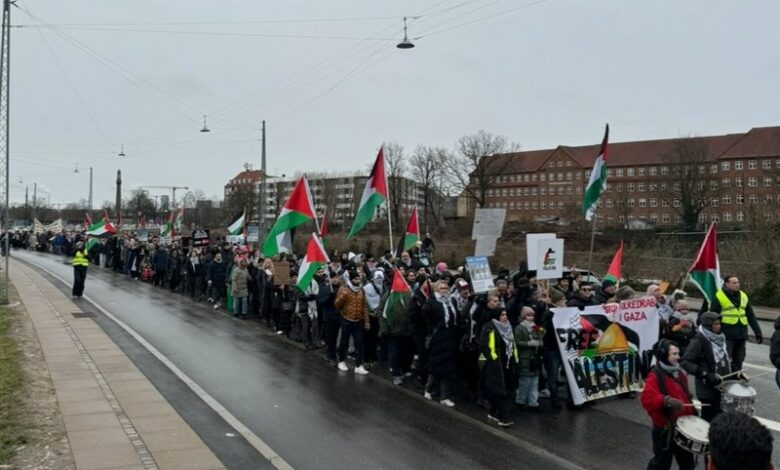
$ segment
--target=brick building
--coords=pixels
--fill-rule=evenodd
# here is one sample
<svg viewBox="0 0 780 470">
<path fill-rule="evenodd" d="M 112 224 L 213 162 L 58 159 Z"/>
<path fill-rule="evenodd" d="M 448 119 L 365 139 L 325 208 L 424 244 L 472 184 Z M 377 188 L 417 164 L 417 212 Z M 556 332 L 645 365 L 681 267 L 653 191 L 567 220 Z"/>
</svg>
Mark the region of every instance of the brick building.
<svg viewBox="0 0 780 470">
<path fill-rule="evenodd" d="M 704 208 L 697 218 L 699 223 L 715 221 L 727 224 L 742 224 L 754 221 L 780 221 L 780 127 L 752 128 L 746 133 L 703 137 L 610 143 L 607 162 L 608 174 L 608 191 L 601 197 L 598 215 L 599 224 L 608 226 L 679 225 L 685 220 L 685 208 L 697 204 Z M 554 222 L 565 224 L 580 221 L 583 192 L 599 149 L 598 145 L 574 147 L 562 145 L 552 149 L 530 151 L 484 157 L 498 160 L 500 173 L 493 176 L 485 197 L 485 206 L 507 208 L 507 219 L 528 222 Z M 465 205 L 470 213 L 475 204 L 468 199 Z M 693 204 L 691 193 L 700 199 Z"/>
<path fill-rule="evenodd" d="M 243 172 L 239 173 L 224 186 L 224 195 L 226 200 L 230 194 L 242 188 L 249 188 L 259 186 L 263 173 L 261 170 L 252 170 L 250 165 L 246 164 Z"/>
</svg>

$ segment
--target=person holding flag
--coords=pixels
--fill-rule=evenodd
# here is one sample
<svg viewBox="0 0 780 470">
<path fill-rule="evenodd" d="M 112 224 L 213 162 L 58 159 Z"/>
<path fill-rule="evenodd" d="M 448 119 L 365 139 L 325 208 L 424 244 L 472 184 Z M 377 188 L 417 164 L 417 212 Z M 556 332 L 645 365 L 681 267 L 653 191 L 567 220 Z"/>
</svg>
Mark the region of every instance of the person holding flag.
<svg viewBox="0 0 780 470">
<path fill-rule="evenodd" d="M 318 314 L 317 300 L 319 295 L 319 285 L 315 279 L 317 275 L 330 261 L 325 251 L 320 238 L 313 232 L 308 244 L 306 253 L 300 265 L 297 286 L 301 293 L 298 299 L 298 304 L 296 311 L 300 317 L 301 323 L 302 339 L 307 350 L 316 349 L 319 327 L 317 322 Z"/>
<path fill-rule="evenodd" d="M 401 385 L 406 375 L 411 376 L 411 367 L 414 355 L 414 347 L 411 322 L 409 315 L 409 309 L 412 295 L 411 290 L 398 268 L 393 268 L 390 291 L 383 295 L 376 311 L 379 313 L 379 319 L 380 337 L 387 339 L 390 370 L 395 385 Z"/>
</svg>

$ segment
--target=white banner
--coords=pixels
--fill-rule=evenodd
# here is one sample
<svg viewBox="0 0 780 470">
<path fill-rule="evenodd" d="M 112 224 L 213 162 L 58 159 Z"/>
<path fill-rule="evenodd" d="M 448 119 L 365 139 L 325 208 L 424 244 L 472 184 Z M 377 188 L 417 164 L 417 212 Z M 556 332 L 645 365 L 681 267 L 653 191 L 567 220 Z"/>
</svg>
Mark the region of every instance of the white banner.
<svg viewBox="0 0 780 470">
<path fill-rule="evenodd" d="M 553 309 L 553 324 L 573 402 L 577 406 L 585 402 L 641 389 L 652 360 L 652 348 L 659 338 L 659 322 L 654 297 L 645 297 L 614 304 L 587 307 L 582 311 L 575 307 Z"/>
<path fill-rule="evenodd" d="M 506 209 L 501 208 L 489 209 L 480 208 L 475 210 L 475 214 L 472 231 L 472 240 L 477 240 L 480 236 L 497 239 L 501 237 L 506 214 Z"/>
</svg>

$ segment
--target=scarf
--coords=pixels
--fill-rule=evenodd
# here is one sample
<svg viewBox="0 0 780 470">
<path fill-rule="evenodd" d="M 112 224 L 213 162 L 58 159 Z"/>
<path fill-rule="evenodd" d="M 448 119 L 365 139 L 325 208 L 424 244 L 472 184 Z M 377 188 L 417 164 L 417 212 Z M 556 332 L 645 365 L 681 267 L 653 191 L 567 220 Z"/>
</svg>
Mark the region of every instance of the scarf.
<svg viewBox="0 0 780 470">
<path fill-rule="evenodd" d="M 700 325 L 697 330 L 711 343 L 714 357 L 716 364 L 720 364 L 724 359 L 728 363 L 729 359 L 726 347 L 726 341 L 724 333 L 717 334 L 707 329 Z"/>
<path fill-rule="evenodd" d="M 507 359 L 507 365 L 509 364 L 509 360 L 512 355 L 515 343 L 511 323 L 504 324 L 497 320 L 493 319 L 491 321 L 495 328 L 502 338 L 505 344 L 505 347 Z"/>
<path fill-rule="evenodd" d="M 681 366 L 679 364 L 675 365 L 667 364 L 658 360 L 657 364 L 663 371 L 677 379 L 681 370 Z"/>
<path fill-rule="evenodd" d="M 454 323 L 455 317 L 455 312 L 453 311 L 453 307 L 448 296 L 435 293 L 435 297 L 438 302 L 442 305 L 444 313 L 444 319 L 445 327 L 450 327 L 450 318 Z"/>
<path fill-rule="evenodd" d="M 359 284 L 356 286 L 352 283 L 350 279 L 346 278 L 346 283 L 349 289 L 356 293 L 360 292 L 362 291 L 362 287 Z"/>
</svg>

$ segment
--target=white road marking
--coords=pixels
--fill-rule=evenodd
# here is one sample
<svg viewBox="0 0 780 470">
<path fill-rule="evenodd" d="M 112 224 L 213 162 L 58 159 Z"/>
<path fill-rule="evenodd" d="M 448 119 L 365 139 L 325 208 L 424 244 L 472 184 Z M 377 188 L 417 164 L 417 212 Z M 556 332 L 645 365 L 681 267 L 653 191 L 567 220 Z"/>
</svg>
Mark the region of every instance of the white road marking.
<svg viewBox="0 0 780 470">
<path fill-rule="evenodd" d="M 756 369 L 764 371 L 774 372 L 778 369 L 771 367 L 766 366 L 747 363 L 743 363 L 743 366 L 747 366 L 747 367 Z"/>
<path fill-rule="evenodd" d="M 163 354 L 128 325 L 101 306 L 85 294 L 83 297 L 132 336 L 152 354 L 165 365 L 212 409 L 237 431 L 276 468 L 282 470 L 293 470 L 292 466 L 288 463 L 264 441 L 236 418 L 222 405 L 182 371 Z M 33 263 L 67 286 L 72 288 L 72 284 L 58 275 L 37 263 Z"/>
<path fill-rule="evenodd" d="M 780 422 L 775 421 L 759 417 L 755 417 L 758 421 L 765 425 L 768 428 L 776 432 L 780 432 Z"/>
</svg>

